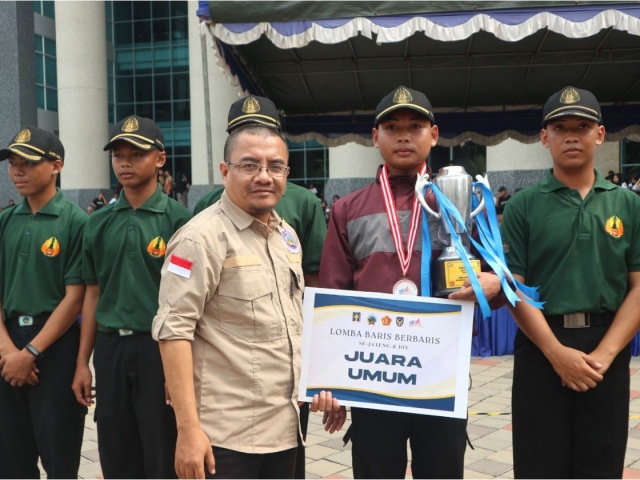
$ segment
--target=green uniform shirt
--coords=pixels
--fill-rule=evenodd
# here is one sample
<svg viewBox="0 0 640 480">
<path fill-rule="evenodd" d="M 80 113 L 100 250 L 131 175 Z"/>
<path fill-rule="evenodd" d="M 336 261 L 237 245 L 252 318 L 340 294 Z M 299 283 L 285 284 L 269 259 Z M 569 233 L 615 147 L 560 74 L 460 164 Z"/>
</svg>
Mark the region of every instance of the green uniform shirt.
<svg viewBox="0 0 640 480">
<path fill-rule="evenodd" d="M 158 309 L 158 295 L 161 269 L 165 259 L 166 244 L 174 233 L 191 218 L 191 213 L 183 206 L 163 193 L 159 185 L 156 191 L 140 208 L 133 209 L 128 202 L 124 190 L 115 203 L 104 207 L 90 216 L 85 230 L 82 259 L 82 276 L 86 284 L 92 285 L 99 284 L 100 296 L 96 314 L 96 320 L 101 331 L 124 328 L 142 332 L 150 331 L 152 321 Z"/>
<path fill-rule="evenodd" d="M 287 187 L 285 192 L 275 208 L 278 215 L 292 227 L 300 239 L 303 255 L 302 265 L 304 273 L 311 273 L 318 272 L 320 267 L 320 258 L 327 230 L 326 223 L 319 199 L 307 189 L 287 181 Z M 220 188 L 208 193 L 198 201 L 194 209 L 194 215 L 217 202 L 221 198 L 224 188 Z"/>
<path fill-rule="evenodd" d="M 514 195 L 506 205 L 501 227 L 507 261 L 512 273 L 524 276 L 527 285 L 539 286 L 540 299 L 545 302 L 543 314 L 553 315 L 581 312 L 595 313 L 616 312 L 626 296 L 629 272 L 640 271 L 640 196 L 605 180 L 597 170 L 594 186 L 583 201 L 577 190 L 570 189 L 554 178 L 550 169 L 545 180 Z"/>
<path fill-rule="evenodd" d="M 66 285 L 83 284 L 81 266 L 82 237 L 87 215 L 81 209 L 64 198 L 61 192 L 57 191 L 56 195 L 35 215 L 31 212 L 26 198 L 16 206 L 7 209 L 0 214 L 0 300 L 2 304 L 4 319 L 20 315 L 47 315 L 54 311 L 65 295 Z"/>
</svg>

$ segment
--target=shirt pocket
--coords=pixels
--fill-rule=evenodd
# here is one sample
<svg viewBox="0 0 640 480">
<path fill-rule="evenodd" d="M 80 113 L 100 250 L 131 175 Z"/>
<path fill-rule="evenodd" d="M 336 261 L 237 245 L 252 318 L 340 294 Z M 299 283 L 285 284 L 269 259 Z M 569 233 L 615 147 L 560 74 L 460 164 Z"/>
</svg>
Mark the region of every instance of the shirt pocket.
<svg viewBox="0 0 640 480">
<path fill-rule="evenodd" d="M 253 267 L 241 267 L 223 270 L 218 288 L 219 304 L 219 311 L 218 324 L 222 330 L 244 341 L 252 343 L 266 342 L 281 339 L 285 334 L 283 327 L 283 321 L 274 301 L 273 287 L 276 283 L 274 278 L 262 269 Z"/>
</svg>

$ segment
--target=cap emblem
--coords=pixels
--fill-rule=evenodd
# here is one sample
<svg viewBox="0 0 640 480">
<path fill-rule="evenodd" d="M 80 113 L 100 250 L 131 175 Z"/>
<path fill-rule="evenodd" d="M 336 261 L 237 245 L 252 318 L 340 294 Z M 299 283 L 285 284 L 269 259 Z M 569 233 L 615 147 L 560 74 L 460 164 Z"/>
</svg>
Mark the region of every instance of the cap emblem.
<svg viewBox="0 0 640 480">
<path fill-rule="evenodd" d="M 257 99 L 256 99 L 252 97 L 248 97 L 244 102 L 242 108 L 243 113 L 246 113 L 251 114 L 256 113 L 260 111 L 260 105 Z"/>
<path fill-rule="evenodd" d="M 403 104 L 412 102 L 413 100 L 411 93 L 405 88 L 404 89 L 403 87 L 398 89 L 395 93 L 393 97 L 393 102 L 397 104 Z"/>
<path fill-rule="evenodd" d="M 122 131 L 128 133 L 134 132 L 138 130 L 139 128 L 139 123 L 137 119 L 135 117 L 131 116 L 132 117 L 127 118 L 123 124 L 122 127 Z"/>
<path fill-rule="evenodd" d="M 19 132 L 14 141 L 17 143 L 24 143 L 28 142 L 31 138 L 31 133 L 29 129 L 24 129 Z"/>
<path fill-rule="evenodd" d="M 564 90 L 561 94 L 560 98 L 560 102 L 566 104 L 572 104 L 576 103 L 580 101 L 580 96 L 577 90 L 571 87 Z"/>
</svg>

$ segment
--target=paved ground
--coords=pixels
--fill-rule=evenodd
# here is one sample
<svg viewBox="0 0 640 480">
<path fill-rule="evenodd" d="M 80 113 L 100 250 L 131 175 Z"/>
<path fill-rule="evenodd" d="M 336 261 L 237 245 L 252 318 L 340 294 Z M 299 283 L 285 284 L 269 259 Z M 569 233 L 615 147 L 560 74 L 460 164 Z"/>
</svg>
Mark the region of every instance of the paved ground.
<svg viewBox="0 0 640 480">
<path fill-rule="evenodd" d="M 475 450 L 467 448 L 465 462 L 465 478 L 513 478 L 512 462 L 510 398 L 513 356 L 472 358 L 471 371 L 473 384 L 469 396 L 469 422 L 468 431 Z M 353 478 L 349 445 L 342 447 L 342 434 L 330 435 L 323 431 L 320 414 L 311 414 L 307 443 L 307 478 Z M 640 393 L 640 357 L 633 357 L 631 364 L 631 379 L 629 432 L 624 478 L 640 478 Z M 93 408 L 87 417 L 81 463 L 79 474 L 81 478 L 94 478 L 102 476 L 98 456 L 95 425 L 93 421 Z M 408 469 L 406 477 L 411 478 L 411 473 Z"/>
</svg>

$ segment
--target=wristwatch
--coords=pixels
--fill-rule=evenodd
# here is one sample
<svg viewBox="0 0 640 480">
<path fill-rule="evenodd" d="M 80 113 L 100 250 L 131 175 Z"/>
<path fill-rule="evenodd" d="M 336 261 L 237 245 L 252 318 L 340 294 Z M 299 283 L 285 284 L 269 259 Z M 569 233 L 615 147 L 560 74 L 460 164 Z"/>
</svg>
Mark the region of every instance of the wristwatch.
<svg viewBox="0 0 640 480">
<path fill-rule="evenodd" d="M 25 346 L 25 349 L 31 353 L 37 359 L 41 358 L 43 355 L 43 353 L 41 352 L 34 346 L 30 343 Z"/>
</svg>

